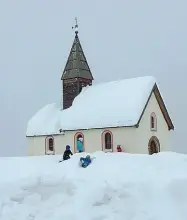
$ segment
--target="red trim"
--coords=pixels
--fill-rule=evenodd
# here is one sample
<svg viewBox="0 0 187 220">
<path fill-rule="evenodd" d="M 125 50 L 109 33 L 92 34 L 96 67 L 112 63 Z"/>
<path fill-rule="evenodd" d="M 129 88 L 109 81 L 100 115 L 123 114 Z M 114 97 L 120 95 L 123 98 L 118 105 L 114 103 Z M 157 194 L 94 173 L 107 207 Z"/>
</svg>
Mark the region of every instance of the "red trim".
<svg viewBox="0 0 187 220">
<path fill-rule="evenodd" d="M 157 131 L 157 118 L 155 113 L 153 111 L 150 116 L 150 129 L 153 131 Z M 152 117 L 154 121 L 154 128 L 152 128 Z"/>
<path fill-rule="evenodd" d="M 110 133 L 111 137 L 111 141 L 112 153 L 114 151 L 113 148 L 113 135 L 111 131 L 109 130 L 104 130 L 101 135 L 102 149 L 102 151 L 105 151 L 105 135 L 106 133 Z"/>
<path fill-rule="evenodd" d="M 53 149 L 53 155 L 55 155 L 55 146 L 54 137 L 52 136 L 46 136 L 45 141 L 45 155 L 47 155 L 47 140 L 51 138 L 53 139 L 53 147 L 54 151 Z"/>
<path fill-rule="evenodd" d="M 81 132 L 77 132 L 74 136 L 74 153 L 78 152 L 77 151 L 76 146 L 77 136 L 80 135 L 82 136 L 83 140 L 83 150 L 85 153 L 85 147 L 84 134 Z"/>
</svg>

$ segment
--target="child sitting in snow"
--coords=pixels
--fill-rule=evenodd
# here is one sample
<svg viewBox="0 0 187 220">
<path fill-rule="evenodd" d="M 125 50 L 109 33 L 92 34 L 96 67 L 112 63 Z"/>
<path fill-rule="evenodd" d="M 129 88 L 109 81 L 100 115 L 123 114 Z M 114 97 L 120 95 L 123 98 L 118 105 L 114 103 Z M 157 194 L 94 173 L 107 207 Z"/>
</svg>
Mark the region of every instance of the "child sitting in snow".
<svg viewBox="0 0 187 220">
<path fill-rule="evenodd" d="M 66 160 L 70 159 L 70 155 L 74 155 L 73 154 L 70 149 L 70 146 L 68 145 L 67 144 L 66 149 L 64 152 L 63 156 L 63 161 Z M 62 162 L 62 160 L 60 161 L 58 162 Z"/>
<path fill-rule="evenodd" d="M 85 156 L 87 157 L 81 157 L 80 160 L 80 167 L 81 165 L 84 169 L 85 168 L 89 165 L 91 164 L 92 160 L 90 156 L 90 155 Z"/>
</svg>

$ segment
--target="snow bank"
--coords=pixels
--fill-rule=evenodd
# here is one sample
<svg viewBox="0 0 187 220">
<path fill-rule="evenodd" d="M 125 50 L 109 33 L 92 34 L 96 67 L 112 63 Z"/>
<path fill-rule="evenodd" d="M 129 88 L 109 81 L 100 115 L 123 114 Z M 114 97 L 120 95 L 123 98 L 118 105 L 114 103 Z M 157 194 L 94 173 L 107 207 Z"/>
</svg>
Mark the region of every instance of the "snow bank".
<svg viewBox="0 0 187 220">
<path fill-rule="evenodd" d="M 186 220 L 187 212 L 186 206 L 187 202 L 187 156 L 174 153 L 162 153 L 150 156 L 146 155 L 134 155 L 123 153 L 107 153 L 98 152 L 92 155 L 97 157 L 91 165 L 85 169 L 79 167 L 78 164 L 80 154 L 74 155 L 71 160 L 61 163 L 57 163 L 59 156 L 49 156 L 18 158 L 0 158 L 1 177 L 0 182 L 0 220 L 89 220 L 171 220 Z"/>
<path fill-rule="evenodd" d="M 48 105 L 35 114 L 29 121 L 26 134 L 27 136 L 42 135 L 55 134 L 59 134 L 59 129 L 66 130 L 72 130 L 96 128 L 108 127 L 127 126 L 135 126 L 137 123 L 149 97 L 152 90 L 156 82 L 155 78 L 151 76 L 145 76 L 136 78 L 119 80 L 90 86 L 91 87 L 86 88 L 75 98 L 72 106 L 66 110 L 60 111 L 60 108 L 54 104 Z"/>
</svg>

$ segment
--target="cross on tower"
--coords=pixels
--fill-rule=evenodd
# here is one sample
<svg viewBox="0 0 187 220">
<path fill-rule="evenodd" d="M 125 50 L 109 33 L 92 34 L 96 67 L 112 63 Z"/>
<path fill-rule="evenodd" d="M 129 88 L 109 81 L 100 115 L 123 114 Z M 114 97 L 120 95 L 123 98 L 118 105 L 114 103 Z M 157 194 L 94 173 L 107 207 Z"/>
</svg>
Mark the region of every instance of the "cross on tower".
<svg viewBox="0 0 187 220">
<path fill-rule="evenodd" d="M 75 17 L 75 26 L 72 27 L 72 29 L 75 29 L 75 33 L 77 36 L 78 32 L 78 26 L 77 17 Z"/>
</svg>

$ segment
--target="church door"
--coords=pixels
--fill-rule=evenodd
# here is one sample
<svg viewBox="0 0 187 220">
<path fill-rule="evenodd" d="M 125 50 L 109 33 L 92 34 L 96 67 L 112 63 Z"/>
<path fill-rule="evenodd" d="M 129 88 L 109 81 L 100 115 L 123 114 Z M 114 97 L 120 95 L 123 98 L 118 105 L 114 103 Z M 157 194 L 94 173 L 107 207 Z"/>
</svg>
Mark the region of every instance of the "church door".
<svg viewBox="0 0 187 220">
<path fill-rule="evenodd" d="M 156 137 L 152 137 L 149 142 L 149 147 L 148 145 L 149 150 L 149 154 L 152 155 L 152 154 L 160 152 L 160 146 L 159 141 Z"/>
<path fill-rule="evenodd" d="M 150 154 L 157 153 L 158 153 L 157 148 L 155 141 L 152 141 L 150 145 Z"/>
</svg>

